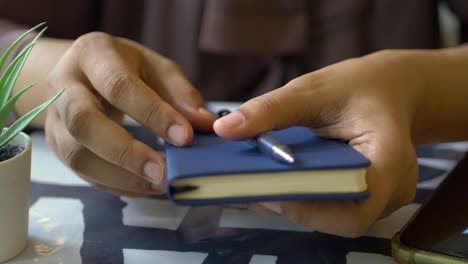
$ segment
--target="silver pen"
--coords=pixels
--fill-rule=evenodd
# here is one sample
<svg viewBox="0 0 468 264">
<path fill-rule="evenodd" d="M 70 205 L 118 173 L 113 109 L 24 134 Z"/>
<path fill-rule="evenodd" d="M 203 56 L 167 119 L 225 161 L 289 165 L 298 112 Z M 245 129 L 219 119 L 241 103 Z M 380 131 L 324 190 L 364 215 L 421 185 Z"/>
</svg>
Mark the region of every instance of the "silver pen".
<svg viewBox="0 0 468 264">
<path fill-rule="evenodd" d="M 262 152 L 278 160 L 290 164 L 292 164 L 296 161 L 289 147 L 282 143 L 277 139 L 270 135 L 266 133 L 262 133 L 246 141 L 250 144 L 257 147 Z"/>
<path fill-rule="evenodd" d="M 292 164 L 296 161 L 290 148 L 271 135 L 266 133 L 262 133 L 252 138 L 247 140 L 248 143 L 256 147 L 262 152 L 274 158 L 275 159 L 285 163 Z M 218 116 L 222 117 L 232 112 L 228 110 L 222 110 L 218 112 Z"/>
</svg>

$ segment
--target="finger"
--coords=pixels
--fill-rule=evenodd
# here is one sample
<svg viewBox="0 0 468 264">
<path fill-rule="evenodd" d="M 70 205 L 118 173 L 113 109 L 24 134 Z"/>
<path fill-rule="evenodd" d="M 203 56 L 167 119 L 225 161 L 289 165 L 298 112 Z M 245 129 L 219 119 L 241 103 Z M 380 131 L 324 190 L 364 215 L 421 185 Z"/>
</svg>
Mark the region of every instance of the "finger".
<svg viewBox="0 0 468 264">
<path fill-rule="evenodd" d="M 135 58 L 138 54 L 130 47 L 126 47 L 111 38 L 100 35 L 100 37 L 95 38 L 91 47 L 86 50 L 86 54 L 78 57 L 78 64 L 93 86 L 109 103 L 126 113 L 143 125 L 170 143 L 180 146 L 189 144 L 193 138 L 193 132 L 190 123 L 172 107 L 161 99 L 155 92 L 142 81 L 138 73 Z"/>
<path fill-rule="evenodd" d="M 342 104 L 343 98 L 340 94 L 329 92 L 321 80 L 322 72 L 315 72 L 300 77 L 289 83 L 285 86 L 246 102 L 237 110 L 226 116 L 215 121 L 214 125 L 214 129 L 216 133 L 223 137 L 236 140 L 248 138 L 263 132 L 282 129 L 295 125 L 320 126 L 325 120 L 332 119 L 331 115 L 337 112 Z"/>
<path fill-rule="evenodd" d="M 275 206 L 271 205 L 267 207 L 271 210 L 279 210 L 276 212 L 283 214 L 294 222 L 310 228 L 313 230 L 334 235 L 353 238 L 361 236 L 364 234 L 371 223 L 368 219 L 371 219 L 367 215 L 369 214 L 367 209 L 370 206 L 363 204 L 366 202 L 341 201 L 343 202 L 333 201 L 311 201 L 309 202 L 301 201 L 299 202 L 290 202 L 278 203 Z"/>
<path fill-rule="evenodd" d="M 45 129 L 46 131 L 46 139 L 49 146 L 53 151 L 63 162 L 71 167 L 81 178 L 100 189 L 119 195 L 132 196 L 145 196 L 161 192 L 157 191 L 149 190 L 147 187 L 141 188 L 135 188 L 126 185 L 122 188 L 110 187 L 109 185 L 113 186 L 115 181 L 119 181 L 118 173 L 110 171 L 106 171 L 104 167 L 101 167 L 98 174 L 92 169 L 83 172 L 80 168 L 85 166 L 78 165 L 85 159 L 79 156 L 86 155 L 86 150 L 79 146 L 77 142 L 73 138 L 58 121 L 59 121 L 57 113 L 54 111 L 50 111 L 47 116 Z M 99 177 L 102 175 L 114 175 L 108 179 Z M 129 180 L 126 179 L 119 179 L 124 182 Z M 90 175 L 98 175 L 98 178 L 93 177 Z M 93 174 L 83 174 L 85 173 L 95 173 Z M 101 161 L 101 163 L 106 163 L 105 161 Z M 115 184 L 115 186 L 119 186 L 119 184 Z M 58 138 L 56 134 L 60 135 Z"/>
<path fill-rule="evenodd" d="M 114 195 L 119 196 L 132 197 L 136 198 L 141 197 L 145 197 L 149 195 L 150 194 L 146 194 L 135 192 L 131 192 L 119 189 L 114 188 L 110 188 L 104 185 L 99 184 L 90 182 L 91 185 L 97 189 L 103 191 L 108 192 Z"/>
<path fill-rule="evenodd" d="M 69 89 L 66 90 L 61 98 L 55 103 L 61 120 L 57 122 L 55 130 L 62 132 L 55 136 L 59 139 L 65 138 L 69 140 L 57 145 L 65 149 L 61 156 L 66 158 L 65 162 L 69 165 L 74 166 L 75 151 L 83 151 L 84 153 L 76 156 L 86 156 L 88 161 L 93 158 L 100 160 L 104 160 L 113 165 L 113 170 L 120 168 L 126 170 L 130 173 L 146 179 L 155 184 L 164 185 L 164 161 L 160 154 L 155 151 L 141 142 L 136 140 L 125 130 L 104 115 L 93 102 L 92 94 L 85 88 L 77 88 L 82 84 L 72 83 Z M 103 162 L 96 162 L 99 164 Z"/>
<path fill-rule="evenodd" d="M 188 81 L 183 72 L 178 65 L 154 52 L 144 49 L 145 59 L 140 70 L 143 80 L 167 102 L 186 118 L 192 125 L 195 130 L 200 131 L 208 132 L 212 131 L 213 124 L 216 119 L 214 115 L 207 110 L 201 95 L 197 89 Z"/>
<path fill-rule="evenodd" d="M 165 193 L 165 189 L 158 189 L 153 187 L 151 183 L 147 182 L 143 179 L 139 178 L 138 176 L 129 174 L 125 171 L 119 168 L 113 168 L 109 169 L 107 167 L 103 168 L 99 168 L 94 171 L 87 169 L 85 173 L 77 171 L 72 168 L 77 175 L 84 180 L 94 186 L 105 186 L 105 191 L 120 195 L 120 194 L 125 193 L 129 194 L 131 193 L 135 196 L 141 196 L 159 195 Z M 111 176 L 113 177 L 96 177 L 96 174 L 84 174 L 89 172 L 93 173 L 97 172 L 104 173 L 113 173 L 111 172 L 118 173 Z M 140 182 L 133 182 L 128 184 L 124 181 L 135 178 Z M 107 162 L 101 159 L 100 164 L 106 163 Z M 85 161 L 85 158 L 81 159 Z M 120 172 L 124 171 L 124 173 Z"/>
<path fill-rule="evenodd" d="M 407 144 L 394 144 L 394 140 L 388 140 L 395 137 L 400 134 L 393 124 L 382 124 L 382 129 L 390 133 L 377 134 L 371 133 L 354 140 L 351 144 L 371 161 L 371 166 L 368 168 L 366 177 L 370 198 L 362 201 L 328 201 L 294 202 L 276 203 L 272 205 L 265 205 L 270 209 L 283 214 L 295 222 L 305 225 L 317 231 L 348 237 L 355 237 L 362 236 L 368 229 L 374 221 L 384 214 L 388 214 L 387 208 L 397 208 L 392 202 L 392 198 L 399 189 L 399 179 L 404 178 L 412 179 L 416 177 L 414 167 L 407 162 L 406 159 L 412 159 L 411 154 L 407 155 L 401 155 L 409 152 L 401 148 Z"/>
<path fill-rule="evenodd" d="M 154 189 L 152 184 L 142 179 L 135 175 L 130 175 L 126 170 L 116 167 L 94 155 L 78 143 L 68 132 L 61 122 L 57 122 L 59 116 L 53 111 L 48 117 L 46 125 L 46 134 L 47 142 L 59 159 L 70 167 L 82 178 L 86 181 L 94 185 L 100 185 L 105 186 L 110 190 L 115 190 L 142 195 L 159 194 L 164 190 Z"/>
<path fill-rule="evenodd" d="M 144 178 L 156 184 L 163 184 L 164 180 L 164 161 L 160 154 L 155 151 L 141 142 L 135 139 L 124 129 L 106 116 L 94 105 L 87 103 L 91 101 L 92 94 L 85 88 L 78 89 L 80 84 L 74 83 L 72 88 L 67 89 L 62 99 L 56 103 L 63 123 L 74 138 L 82 145 L 99 157 L 117 166 L 125 169 L 134 174 Z"/>
<path fill-rule="evenodd" d="M 44 126 L 44 129 L 46 142 L 50 149 L 58 156 L 58 147 L 56 139 L 56 126 L 55 124 L 59 121 L 58 112 L 57 114 L 55 107 L 54 109 L 55 104 L 54 102 L 47 110 L 47 114 Z"/>
</svg>

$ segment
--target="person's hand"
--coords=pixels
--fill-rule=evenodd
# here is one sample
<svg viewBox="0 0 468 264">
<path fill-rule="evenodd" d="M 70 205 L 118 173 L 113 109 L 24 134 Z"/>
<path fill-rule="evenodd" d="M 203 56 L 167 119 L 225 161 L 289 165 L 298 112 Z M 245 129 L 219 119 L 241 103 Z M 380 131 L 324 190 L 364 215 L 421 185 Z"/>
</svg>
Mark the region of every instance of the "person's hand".
<svg viewBox="0 0 468 264">
<path fill-rule="evenodd" d="M 283 129 L 295 125 L 309 126 L 317 133 L 325 137 L 341 139 L 345 141 L 368 158 L 372 163 L 367 172 L 367 181 L 370 198 L 362 201 L 327 201 L 269 202 L 262 205 L 295 221 L 318 231 L 349 237 L 356 237 L 364 234 L 371 224 L 380 217 L 386 216 L 398 208 L 411 202 L 415 194 L 417 179 L 417 163 L 411 136 L 412 119 L 422 83 L 405 54 L 391 51 L 377 53 L 361 58 L 348 60 L 296 78 L 283 87 L 244 103 L 238 110 L 214 122 L 214 131 L 224 138 L 237 140 L 244 139 L 266 131 Z"/>
<path fill-rule="evenodd" d="M 103 33 L 90 33 L 77 39 L 64 54 L 48 76 L 48 84 L 51 95 L 64 88 L 64 92 L 48 111 L 45 127 L 48 144 L 60 159 L 84 179 L 98 188 L 118 194 L 135 196 L 162 193 L 164 189 L 165 164 L 163 157 L 151 148 L 134 138 L 120 125 L 124 112 L 168 142 L 180 146 L 189 145 L 193 137 L 193 128 L 207 131 L 211 130 L 215 117 L 204 108 L 204 102 L 199 94 L 186 79 L 180 69 L 171 61 L 130 40 L 113 37 Z"/>
</svg>

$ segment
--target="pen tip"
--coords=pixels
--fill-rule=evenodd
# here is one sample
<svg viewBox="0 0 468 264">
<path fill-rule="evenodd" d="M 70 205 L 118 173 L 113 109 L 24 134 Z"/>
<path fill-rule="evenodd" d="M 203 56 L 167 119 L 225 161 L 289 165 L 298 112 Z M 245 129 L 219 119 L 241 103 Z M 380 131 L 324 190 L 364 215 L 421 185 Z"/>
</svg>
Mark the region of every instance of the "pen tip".
<svg viewBox="0 0 468 264">
<path fill-rule="evenodd" d="M 273 156 L 277 159 L 285 163 L 292 164 L 295 162 L 295 159 L 293 155 L 290 150 L 286 146 L 282 145 L 280 146 L 273 146 L 272 151 L 273 149 Z"/>
<path fill-rule="evenodd" d="M 290 156 L 286 156 L 285 159 L 287 162 L 287 163 L 292 164 L 296 161 L 295 160 L 294 157 Z"/>
</svg>

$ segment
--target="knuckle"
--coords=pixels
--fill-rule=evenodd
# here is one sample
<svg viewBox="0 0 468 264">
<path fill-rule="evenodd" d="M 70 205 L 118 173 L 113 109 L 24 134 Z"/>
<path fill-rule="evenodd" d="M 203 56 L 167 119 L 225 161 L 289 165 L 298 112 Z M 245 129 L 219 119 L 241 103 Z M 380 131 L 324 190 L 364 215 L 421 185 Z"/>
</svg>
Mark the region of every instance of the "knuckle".
<svg viewBox="0 0 468 264">
<path fill-rule="evenodd" d="M 102 32 L 90 32 L 79 37 L 74 41 L 69 50 L 70 54 L 72 54 L 79 57 L 83 54 L 87 54 L 86 53 L 89 49 L 93 49 L 101 45 L 102 44 L 110 43 L 112 40 L 112 36 L 106 33 Z"/>
<path fill-rule="evenodd" d="M 107 42 L 111 40 L 112 38 L 109 34 L 102 32 L 90 32 L 79 37 L 74 41 L 73 46 L 73 47 L 78 49 L 79 50 L 84 50 L 101 42 Z"/>
<path fill-rule="evenodd" d="M 80 137 L 80 133 L 83 129 L 83 128 L 89 120 L 92 115 L 92 110 L 85 104 L 78 102 L 70 102 L 65 109 L 65 115 L 64 119 L 65 125 L 71 134 L 79 138 Z"/>
<path fill-rule="evenodd" d="M 199 91 L 198 90 L 193 88 L 189 86 L 188 89 L 186 89 L 184 96 L 185 98 L 189 98 L 199 100 L 201 100 L 202 97 Z"/>
<path fill-rule="evenodd" d="M 51 70 L 46 79 L 47 88 L 48 87 L 55 87 L 59 80 L 61 74 L 57 72 L 58 71 L 54 69 L 52 70 Z"/>
<path fill-rule="evenodd" d="M 52 136 L 50 132 L 46 131 L 45 136 L 46 140 L 46 144 L 56 153 L 57 153 L 57 146 L 56 141 L 54 136 Z"/>
<path fill-rule="evenodd" d="M 274 130 L 276 124 L 275 117 L 273 120 L 271 113 L 278 113 L 279 107 L 278 107 L 280 103 L 278 101 L 274 96 L 265 95 L 253 99 L 250 101 L 251 105 L 247 106 L 247 111 L 243 111 L 245 114 L 260 117 L 264 117 L 256 124 L 264 130 L 268 131 L 269 130 Z"/>
<path fill-rule="evenodd" d="M 81 172 L 86 164 L 83 163 L 83 158 L 85 154 L 85 148 L 76 142 L 66 146 L 64 151 L 63 158 L 66 165 L 67 165 L 73 170 L 77 172 Z"/>
<path fill-rule="evenodd" d="M 323 88 L 323 79 L 319 73 L 317 72 L 313 72 L 315 73 L 311 73 L 293 79 L 288 82 L 284 87 L 286 87 L 291 91 L 295 92 L 296 93 L 301 93 L 301 95 L 308 95 L 313 92 L 319 90 L 322 86 Z"/>
<path fill-rule="evenodd" d="M 158 125 L 161 125 L 161 119 L 164 119 L 160 117 L 162 109 L 162 106 L 160 102 L 154 102 L 147 104 L 144 108 L 142 114 L 142 122 L 146 125 L 153 128 Z M 158 124 L 155 124 L 156 120 L 158 120 Z"/>
<path fill-rule="evenodd" d="M 377 51 L 375 54 L 375 56 L 384 56 L 382 57 L 394 56 L 394 54 L 395 50 L 391 49 L 382 49 L 384 50 Z"/>
<path fill-rule="evenodd" d="M 115 72 L 109 71 L 104 77 L 104 85 L 103 89 L 104 89 L 103 93 L 107 100 L 111 103 L 118 103 L 125 99 L 129 93 L 133 83 L 132 79 L 128 73 L 120 71 Z"/>
<path fill-rule="evenodd" d="M 276 98 L 272 96 L 269 96 L 265 95 L 252 99 L 252 101 L 253 105 L 257 106 L 260 109 L 267 112 L 273 111 L 276 109 L 278 109 L 278 107 L 280 104 Z"/>
<path fill-rule="evenodd" d="M 126 142 L 125 142 L 115 154 L 113 158 L 114 161 L 117 166 L 126 168 L 129 163 L 129 157 L 131 157 L 131 154 L 133 150 L 133 140 L 131 140 Z"/>
<path fill-rule="evenodd" d="M 305 81 L 306 83 L 307 78 L 303 78 L 299 77 L 297 78 L 295 78 L 291 80 L 285 84 L 285 87 L 298 87 L 305 86 Z"/>
<path fill-rule="evenodd" d="M 168 74 L 177 74 L 182 72 L 182 70 L 179 65 L 168 59 L 164 58 L 163 58 L 160 63 L 162 69 L 164 69 L 165 73 Z"/>
<path fill-rule="evenodd" d="M 45 79 L 45 83 L 47 88 L 45 92 L 51 96 L 56 95 L 59 91 L 63 90 L 62 89 L 66 91 L 68 87 L 67 87 L 66 83 L 64 86 L 64 79 L 65 81 L 63 67 L 55 67 L 48 73 Z M 64 97 L 66 96 L 64 93 L 63 95 L 58 98 L 57 99 L 55 103 L 54 101 L 54 105 Z"/>
</svg>

